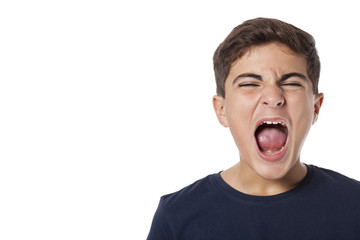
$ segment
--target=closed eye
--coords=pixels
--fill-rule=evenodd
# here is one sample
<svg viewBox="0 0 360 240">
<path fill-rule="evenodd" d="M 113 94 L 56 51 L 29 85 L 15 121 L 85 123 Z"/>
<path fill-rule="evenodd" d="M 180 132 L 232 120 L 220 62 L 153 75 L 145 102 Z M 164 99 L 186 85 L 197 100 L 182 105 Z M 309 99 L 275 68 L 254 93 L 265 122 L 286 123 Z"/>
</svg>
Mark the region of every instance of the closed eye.
<svg viewBox="0 0 360 240">
<path fill-rule="evenodd" d="M 289 83 L 283 83 L 280 85 L 287 86 L 297 86 L 301 87 L 302 85 L 302 84 L 294 82 L 293 83 L 291 82 Z"/>
<path fill-rule="evenodd" d="M 239 84 L 239 87 L 256 87 L 260 85 L 253 83 L 242 83 L 244 84 Z"/>
<path fill-rule="evenodd" d="M 300 73 L 295 72 L 291 72 L 282 76 L 279 81 L 280 86 L 288 87 L 293 88 L 301 88 L 305 85 L 303 84 L 307 84 L 308 81 L 306 77 L 306 76 Z M 302 80 L 301 81 L 297 80 L 298 79 Z M 296 78 L 295 79 L 291 79 L 294 78 Z"/>
</svg>

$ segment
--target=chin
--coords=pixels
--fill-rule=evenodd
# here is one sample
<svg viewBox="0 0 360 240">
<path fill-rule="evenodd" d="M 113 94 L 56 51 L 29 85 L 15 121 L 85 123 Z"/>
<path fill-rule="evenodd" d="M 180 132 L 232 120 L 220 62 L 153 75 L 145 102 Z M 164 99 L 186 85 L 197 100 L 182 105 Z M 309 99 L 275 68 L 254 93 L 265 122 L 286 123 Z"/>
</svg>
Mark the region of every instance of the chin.
<svg viewBox="0 0 360 240">
<path fill-rule="evenodd" d="M 253 169 L 256 173 L 259 176 L 267 180 L 272 180 L 274 181 L 283 179 L 289 172 L 291 169 L 291 164 L 290 164 L 285 160 L 283 161 L 279 160 L 281 161 L 268 163 L 268 162 L 257 164 Z"/>
</svg>

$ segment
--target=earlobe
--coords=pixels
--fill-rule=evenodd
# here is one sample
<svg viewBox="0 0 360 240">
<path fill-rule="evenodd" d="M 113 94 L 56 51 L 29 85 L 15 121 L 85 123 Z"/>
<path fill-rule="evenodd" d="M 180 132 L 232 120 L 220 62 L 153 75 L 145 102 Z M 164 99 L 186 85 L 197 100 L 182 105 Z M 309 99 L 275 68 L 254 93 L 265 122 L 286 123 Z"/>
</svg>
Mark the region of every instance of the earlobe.
<svg viewBox="0 0 360 240">
<path fill-rule="evenodd" d="M 225 126 L 223 127 L 228 127 L 228 125 L 225 112 L 225 99 L 222 97 L 218 95 L 215 95 L 213 98 L 213 106 L 217 117 L 221 125 Z"/>
<path fill-rule="evenodd" d="M 320 109 L 322 105 L 324 97 L 324 94 L 322 93 L 320 93 L 315 96 L 314 110 L 314 114 L 313 123 L 311 124 L 315 124 L 315 123 L 317 120 L 319 115 Z"/>
</svg>

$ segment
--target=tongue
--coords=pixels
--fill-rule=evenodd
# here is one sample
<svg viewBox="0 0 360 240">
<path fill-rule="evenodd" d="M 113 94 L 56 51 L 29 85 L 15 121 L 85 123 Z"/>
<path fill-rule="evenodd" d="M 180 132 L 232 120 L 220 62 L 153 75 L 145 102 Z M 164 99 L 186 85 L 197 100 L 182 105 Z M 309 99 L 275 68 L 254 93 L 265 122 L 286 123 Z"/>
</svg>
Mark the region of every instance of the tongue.
<svg viewBox="0 0 360 240">
<path fill-rule="evenodd" d="M 257 135 L 257 140 L 258 144 L 262 150 L 267 151 L 273 151 L 280 150 L 285 143 L 287 136 L 285 132 L 279 129 L 275 128 L 263 128 Z"/>
</svg>

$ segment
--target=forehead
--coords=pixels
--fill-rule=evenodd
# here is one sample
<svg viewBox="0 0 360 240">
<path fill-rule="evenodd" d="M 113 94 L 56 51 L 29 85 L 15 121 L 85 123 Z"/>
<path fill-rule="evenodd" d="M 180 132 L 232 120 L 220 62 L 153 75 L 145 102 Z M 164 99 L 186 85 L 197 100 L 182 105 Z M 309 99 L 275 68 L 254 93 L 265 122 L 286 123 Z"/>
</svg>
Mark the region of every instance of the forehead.
<svg viewBox="0 0 360 240">
<path fill-rule="evenodd" d="M 296 53 L 290 49 L 290 48 L 283 44 L 277 42 L 258 46 L 254 46 L 248 49 L 242 56 L 232 63 L 229 74 L 230 76 L 233 72 L 246 71 L 255 71 L 260 74 L 262 72 L 267 71 L 271 71 L 278 74 L 283 74 L 289 71 L 294 71 L 303 73 L 305 75 L 307 71 L 306 64 L 306 60 L 304 56 Z"/>
</svg>

